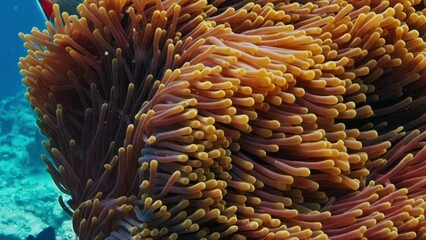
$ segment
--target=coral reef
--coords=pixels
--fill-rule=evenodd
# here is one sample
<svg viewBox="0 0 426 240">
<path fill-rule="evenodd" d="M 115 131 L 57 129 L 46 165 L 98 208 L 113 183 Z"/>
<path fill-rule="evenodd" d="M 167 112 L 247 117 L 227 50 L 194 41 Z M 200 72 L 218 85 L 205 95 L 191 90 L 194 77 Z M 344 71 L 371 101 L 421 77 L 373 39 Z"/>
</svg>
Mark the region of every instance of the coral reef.
<svg viewBox="0 0 426 240">
<path fill-rule="evenodd" d="M 39 160 L 42 150 L 39 144 L 42 138 L 37 127 L 34 122 L 36 118 L 24 97 L 24 91 L 20 91 L 17 95 L 0 100 L 0 198 L 0 240 L 9 240 L 26 239 L 29 234 L 35 234 L 39 232 L 44 228 L 48 226 L 54 226 L 59 237 L 58 239 L 73 239 L 74 235 L 70 217 L 65 214 L 57 202 L 57 196 L 61 193 L 57 189 L 49 176 L 44 173 L 44 167 Z"/>
<path fill-rule="evenodd" d="M 65 211 L 73 215 L 74 230 L 81 239 L 143 239 L 147 238 L 194 239 L 284 239 L 288 238 L 309 239 L 418 239 L 426 237 L 426 222 L 424 214 L 426 208 L 425 141 L 426 20 L 424 3 L 418 0 L 368 0 L 358 1 L 330 0 L 298 1 L 150 0 L 87 0 L 77 8 L 81 17 L 61 14 L 58 5 L 54 9 L 54 23 L 47 22 L 47 30 L 34 29 L 31 34 L 21 35 L 29 52 L 19 63 L 28 89 L 27 97 L 38 116 L 38 125 L 48 140 L 42 143 L 51 157 L 42 157 L 59 189 L 72 197 L 70 202 L 59 200 Z"/>
</svg>

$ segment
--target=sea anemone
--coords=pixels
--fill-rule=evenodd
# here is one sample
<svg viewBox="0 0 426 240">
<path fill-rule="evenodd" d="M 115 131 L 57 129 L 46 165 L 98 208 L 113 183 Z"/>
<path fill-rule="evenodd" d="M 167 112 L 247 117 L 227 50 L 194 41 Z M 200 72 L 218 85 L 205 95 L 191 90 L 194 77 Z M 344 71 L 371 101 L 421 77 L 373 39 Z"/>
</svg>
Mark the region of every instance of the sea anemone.
<svg viewBox="0 0 426 240">
<path fill-rule="evenodd" d="M 59 197 L 61 206 L 73 217 L 74 230 L 80 239 L 335 239 L 426 239 L 426 163 L 426 107 L 426 8 L 421 0 L 331 0 L 299 1 L 277 0 L 268 1 L 230 0 L 87 0 L 77 8 L 80 16 L 61 14 L 58 5 L 54 6 L 54 21 L 46 23 L 47 29 L 42 31 L 35 29 L 28 35 L 21 34 L 29 54 L 19 62 L 28 91 L 27 97 L 38 116 L 37 124 L 48 140 L 42 143 L 51 157 L 42 157 L 58 188 L 72 198 L 66 203 Z"/>
</svg>

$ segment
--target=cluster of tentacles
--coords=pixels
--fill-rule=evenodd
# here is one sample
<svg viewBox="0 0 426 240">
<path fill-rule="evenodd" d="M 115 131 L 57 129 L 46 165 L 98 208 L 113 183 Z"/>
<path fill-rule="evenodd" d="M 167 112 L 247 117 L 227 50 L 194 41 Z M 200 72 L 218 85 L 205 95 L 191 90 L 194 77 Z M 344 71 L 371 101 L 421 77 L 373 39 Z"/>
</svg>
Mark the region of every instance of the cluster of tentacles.
<svg viewBox="0 0 426 240">
<path fill-rule="evenodd" d="M 19 63 L 28 91 L 27 97 L 39 118 L 37 123 L 48 140 L 42 143 L 51 156 L 43 158 L 58 187 L 73 199 L 66 204 L 60 197 L 60 203 L 73 217 L 74 229 L 80 239 L 231 239 L 360 239 L 426 239 L 426 130 L 426 10 L 421 0 L 318 0 L 314 1 L 184 0 L 87 0 L 77 8 L 80 16 L 70 16 L 54 7 L 55 20 L 42 31 L 35 29 L 28 35 L 21 34 L 29 53 Z"/>
</svg>

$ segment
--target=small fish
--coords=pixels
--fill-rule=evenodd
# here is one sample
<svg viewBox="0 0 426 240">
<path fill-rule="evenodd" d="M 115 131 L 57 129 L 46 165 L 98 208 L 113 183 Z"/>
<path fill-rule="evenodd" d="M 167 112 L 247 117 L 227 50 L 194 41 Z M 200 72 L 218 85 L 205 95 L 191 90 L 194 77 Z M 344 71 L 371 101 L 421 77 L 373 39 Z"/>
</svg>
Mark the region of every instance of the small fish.
<svg viewBox="0 0 426 240">
<path fill-rule="evenodd" d="M 82 0 L 37 0 L 44 14 L 48 20 L 52 20 L 53 18 L 53 6 L 55 3 L 59 5 L 62 12 L 68 12 L 69 15 L 73 15 L 78 14 L 77 10 L 77 6 L 84 1 Z"/>
<path fill-rule="evenodd" d="M 55 232 L 53 228 L 54 227 L 49 226 L 43 230 L 35 237 L 31 235 L 30 234 L 27 238 L 27 240 L 56 240 Z"/>
</svg>

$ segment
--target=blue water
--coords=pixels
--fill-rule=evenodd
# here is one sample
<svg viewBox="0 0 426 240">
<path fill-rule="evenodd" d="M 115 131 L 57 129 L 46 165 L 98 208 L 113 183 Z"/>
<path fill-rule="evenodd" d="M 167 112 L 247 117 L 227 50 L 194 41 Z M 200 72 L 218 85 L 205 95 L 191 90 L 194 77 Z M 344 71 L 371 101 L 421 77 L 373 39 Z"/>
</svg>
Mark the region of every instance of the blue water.
<svg viewBox="0 0 426 240">
<path fill-rule="evenodd" d="M 0 52 L 1 60 L 0 68 L 1 72 L 0 83 L 0 99 L 14 95 L 24 87 L 21 82 L 22 78 L 19 72 L 17 64 L 19 57 L 25 55 L 26 51 L 23 46 L 23 41 L 18 36 L 18 32 L 29 33 L 33 27 L 44 28 L 45 19 L 43 14 L 40 10 L 38 6 L 37 0 L 6 0 L 1 1 L 0 14 L 1 43 Z"/>
<path fill-rule="evenodd" d="M 0 40 L 1 44 L 0 51 L 0 172 L 0 240 L 15 240 L 26 239 L 30 234 L 35 236 L 47 227 L 52 226 L 55 230 L 57 240 L 76 239 L 72 231 L 70 217 L 66 215 L 59 205 L 57 200 L 58 196 L 63 194 L 57 190 L 40 158 L 40 154 L 45 154 L 40 142 L 45 138 L 40 133 L 35 123 L 36 117 L 23 94 L 26 89 L 22 82 L 23 77 L 19 72 L 18 64 L 19 58 L 26 55 L 26 51 L 23 45 L 23 41 L 18 36 L 18 32 L 29 33 L 34 26 L 40 29 L 45 29 L 45 18 L 38 5 L 37 0 L 3 0 L 0 6 Z"/>
</svg>

